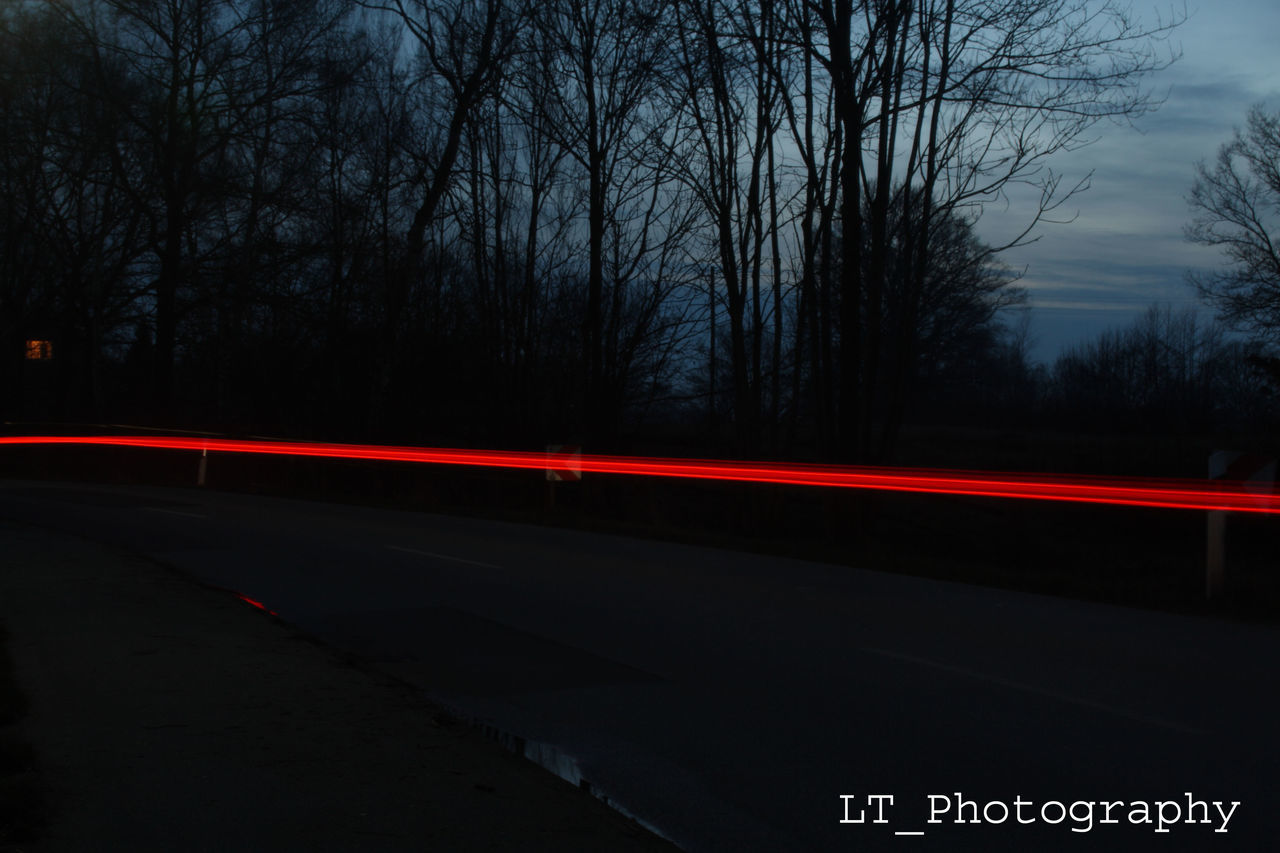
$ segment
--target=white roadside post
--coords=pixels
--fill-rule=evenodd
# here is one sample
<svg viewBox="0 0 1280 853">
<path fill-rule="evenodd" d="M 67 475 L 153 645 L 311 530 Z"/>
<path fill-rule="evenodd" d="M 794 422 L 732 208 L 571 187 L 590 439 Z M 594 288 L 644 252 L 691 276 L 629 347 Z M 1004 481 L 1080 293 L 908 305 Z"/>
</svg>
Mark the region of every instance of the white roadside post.
<svg viewBox="0 0 1280 853">
<path fill-rule="evenodd" d="M 1225 512 L 1221 510 L 1210 510 L 1207 515 L 1207 549 L 1205 598 L 1211 600 L 1220 594 L 1223 585 L 1225 570 L 1224 540 Z"/>
<path fill-rule="evenodd" d="M 1238 481 L 1246 484 L 1246 488 L 1261 494 L 1270 493 L 1273 489 L 1277 466 L 1276 459 L 1230 451 L 1214 451 L 1209 458 L 1208 472 L 1210 480 Z M 1226 512 L 1222 510 L 1211 510 L 1207 514 L 1206 597 L 1209 601 L 1221 595 L 1225 579 L 1225 526 Z"/>
<path fill-rule="evenodd" d="M 546 468 L 547 492 L 547 510 L 553 509 L 555 505 L 555 483 L 560 482 L 579 482 L 582 477 L 580 465 L 581 449 L 580 445 L 547 445 L 547 464 Z"/>
</svg>

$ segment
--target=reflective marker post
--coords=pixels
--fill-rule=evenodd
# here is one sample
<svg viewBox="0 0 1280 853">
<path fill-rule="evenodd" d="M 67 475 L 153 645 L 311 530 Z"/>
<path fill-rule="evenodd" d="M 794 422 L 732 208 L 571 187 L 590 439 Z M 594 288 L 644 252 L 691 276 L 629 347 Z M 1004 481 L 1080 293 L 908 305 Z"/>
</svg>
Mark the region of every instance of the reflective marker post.
<svg viewBox="0 0 1280 853">
<path fill-rule="evenodd" d="M 547 511 L 553 510 L 555 506 L 555 488 L 557 482 L 576 482 L 581 480 L 581 445 L 572 445 L 557 444 L 546 446 L 547 460 L 546 469 L 547 491 Z"/>
<path fill-rule="evenodd" d="M 1270 494 L 1273 490 L 1277 467 L 1276 459 L 1230 451 L 1214 451 L 1209 458 L 1208 473 L 1211 480 L 1240 481 L 1248 491 L 1260 494 Z M 1206 597 L 1209 601 L 1221 595 L 1225 584 L 1225 528 L 1226 512 L 1222 510 L 1210 510 L 1207 514 Z"/>
<path fill-rule="evenodd" d="M 1211 600 L 1220 595 L 1224 584 L 1225 562 L 1224 532 L 1225 528 L 1225 512 L 1221 510 L 1212 510 L 1207 513 L 1207 545 L 1205 598 Z"/>
</svg>

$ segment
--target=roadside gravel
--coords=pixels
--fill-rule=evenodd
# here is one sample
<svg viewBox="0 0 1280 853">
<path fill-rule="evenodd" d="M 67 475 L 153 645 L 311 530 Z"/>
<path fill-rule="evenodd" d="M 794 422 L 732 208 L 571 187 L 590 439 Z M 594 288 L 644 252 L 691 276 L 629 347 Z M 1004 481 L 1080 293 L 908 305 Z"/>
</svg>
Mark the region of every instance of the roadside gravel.
<svg viewBox="0 0 1280 853">
<path fill-rule="evenodd" d="M 31 706 L 15 732 L 34 747 L 51 816 L 44 838 L 21 851 L 670 851 L 672 847 L 593 798 L 446 717 L 408 686 L 307 639 L 227 592 L 207 588 L 156 563 L 81 541 L 0 522 L 0 623 L 7 625 L 17 678 Z"/>
</svg>

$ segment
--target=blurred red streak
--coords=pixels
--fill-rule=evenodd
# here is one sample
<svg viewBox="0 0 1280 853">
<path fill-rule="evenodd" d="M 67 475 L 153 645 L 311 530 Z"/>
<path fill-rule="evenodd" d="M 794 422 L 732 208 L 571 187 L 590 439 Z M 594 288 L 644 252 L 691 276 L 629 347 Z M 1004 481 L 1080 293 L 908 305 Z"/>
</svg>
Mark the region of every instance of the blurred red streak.
<svg viewBox="0 0 1280 853">
<path fill-rule="evenodd" d="M 240 600 L 258 609 L 268 613 L 273 616 L 279 616 L 275 611 L 268 610 L 264 604 L 256 600 L 250 598 L 240 593 L 235 593 Z"/>
<path fill-rule="evenodd" d="M 1165 508 L 1280 514 L 1280 500 L 1238 482 L 1120 478 L 917 469 L 587 455 L 572 459 L 538 452 L 501 451 L 147 436 L 0 436 L 0 445 L 104 445 L 217 452 L 250 453 L 545 470 L 554 463 L 593 473 L 656 476 L 1004 498 L 1045 500 Z"/>
</svg>

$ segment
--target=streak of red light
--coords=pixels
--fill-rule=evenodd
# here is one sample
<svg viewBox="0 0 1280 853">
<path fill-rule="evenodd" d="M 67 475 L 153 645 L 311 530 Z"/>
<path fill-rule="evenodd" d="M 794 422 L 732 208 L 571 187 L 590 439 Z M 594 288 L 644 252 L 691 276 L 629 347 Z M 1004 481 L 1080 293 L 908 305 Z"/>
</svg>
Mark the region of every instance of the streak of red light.
<svg viewBox="0 0 1280 853">
<path fill-rule="evenodd" d="M 867 489 L 873 490 L 1184 509 L 1280 514 L 1280 499 L 1254 491 L 1240 482 L 1097 477 L 922 469 L 589 455 L 574 456 L 571 465 L 585 473 L 620 474 Z M 0 436 L 0 445 L 100 445 L 236 453 L 246 453 L 545 470 L 548 466 L 570 465 L 570 457 L 536 452 L 381 446 L 228 439 L 113 435 L 109 436 Z"/>
<path fill-rule="evenodd" d="M 258 609 L 268 613 L 273 616 L 279 615 L 274 611 L 269 610 L 264 604 L 241 593 L 235 593 L 240 600 Z"/>
</svg>

